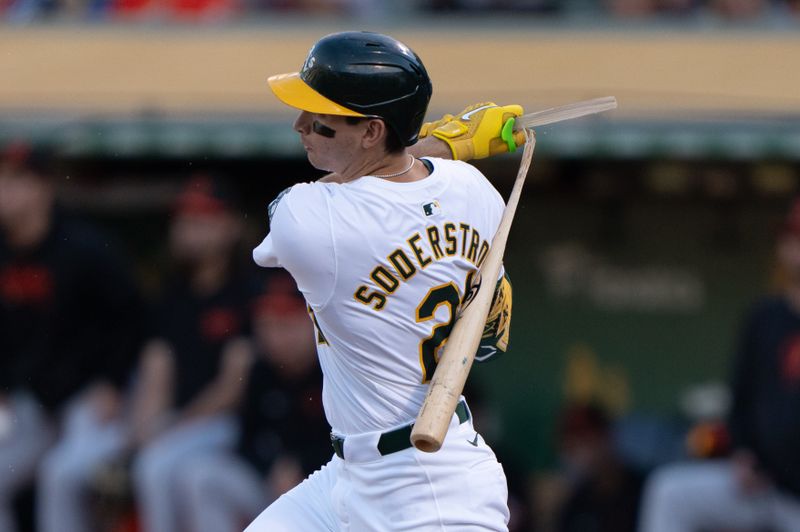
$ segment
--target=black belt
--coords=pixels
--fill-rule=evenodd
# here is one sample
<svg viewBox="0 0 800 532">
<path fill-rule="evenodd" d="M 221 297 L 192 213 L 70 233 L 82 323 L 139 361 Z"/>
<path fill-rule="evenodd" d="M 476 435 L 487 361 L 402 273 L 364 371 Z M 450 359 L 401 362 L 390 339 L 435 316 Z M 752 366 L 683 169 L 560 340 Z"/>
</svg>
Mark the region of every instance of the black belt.
<svg viewBox="0 0 800 532">
<path fill-rule="evenodd" d="M 410 448 L 412 445 L 410 439 L 413 423 L 394 430 L 381 434 L 378 441 L 377 448 L 379 453 L 383 456 Z M 340 458 L 344 459 L 344 448 L 345 438 L 331 434 L 331 442 L 336 455 Z M 460 424 L 462 424 L 470 419 L 470 414 L 465 402 L 462 400 L 457 405 L 455 411 Z"/>
</svg>

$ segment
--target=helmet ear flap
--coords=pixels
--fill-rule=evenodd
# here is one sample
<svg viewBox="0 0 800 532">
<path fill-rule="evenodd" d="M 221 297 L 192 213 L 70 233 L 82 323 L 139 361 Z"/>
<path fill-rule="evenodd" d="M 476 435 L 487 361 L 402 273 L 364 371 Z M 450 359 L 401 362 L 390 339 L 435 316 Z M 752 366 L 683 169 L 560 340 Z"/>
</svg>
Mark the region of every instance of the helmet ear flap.
<svg viewBox="0 0 800 532">
<path fill-rule="evenodd" d="M 423 110 L 414 115 L 411 121 L 412 124 L 417 124 L 413 131 L 416 131 L 413 138 L 408 140 L 412 141 L 407 145 L 413 145 L 418 141 L 419 137 L 419 132 L 424 121 L 426 110 Z"/>
</svg>

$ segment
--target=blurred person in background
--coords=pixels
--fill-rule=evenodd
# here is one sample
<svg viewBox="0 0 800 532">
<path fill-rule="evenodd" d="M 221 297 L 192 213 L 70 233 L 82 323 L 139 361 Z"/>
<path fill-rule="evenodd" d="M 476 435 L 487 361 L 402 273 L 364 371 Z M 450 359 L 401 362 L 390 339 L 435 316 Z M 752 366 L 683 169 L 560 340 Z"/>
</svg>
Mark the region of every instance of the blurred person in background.
<svg viewBox="0 0 800 532">
<path fill-rule="evenodd" d="M 623 18 L 641 18 L 653 15 L 657 9 L 656 0 L 605 0 L 605 7 L 613 16 Z"/>
<path fill-rule="evenodd" d="M 551 13 L 559 11 L 562 7 L 561 3 L 555 0 L 426 0 L 419 3 L 421 8 L 435 11 L 492 12 L 490 11 L 505 12 Z"/>
<path fill-rule="evenodd" d="M 567 479 L 567 493 L 557 519 L 557 532 L 634 532 L 636 528 L 637 514 L 642 485 L 641 475 L 625 464 L 615 449 L 612 423 L 605 410 L 596 405 L 573 404 L 565 408 L 561 415 L 559 430 L 559 448 Z"/>
<path fill-rule="evenodd" d="M 656 16 L 666 16 L 677 17 L 696 14 L 697 10 L 701 5 L 701 1 L 697 0 L 604 0 L 605 7 L 611 15 L 621 18 L 638 19 Z"/>
<path fill-rule="evenodd" d="M 58 441 L 42 461 L 39 473 L 39 513 L 41 530 L 82 530 L 80 517 L 64 510 L 63 502 L 82 497 L 79 486 L 105 454 L 124 441 L 120 417 L 122 396 L 139 347 L 142 315 L 141 301 L 132 277 L 106 236 L 92 227 L 72 219 L 56 206 L 56 190 L 46 154 L 25 143 L 14 143 L 5 149 L 0 164 L 0 468 L 0 532 L 17 530 L 9 505 L 13 494 L 31 480 L 51 442 Z"/>
<path fill-rule="evenodd" d="M 656 471 L 648 482 L 642 509 L 640 532 L 693 532 L 697 530 L 769 530 L 787 532 L 800 531 L 800 376 L 800 200 L 795 200 L 778 239 L 777 254 L 786 282 L 782 293 L 764 298 L 752 308 L 743 325 L 733 371 L 732 390 L 733 401 L 728 426 L 733 451 L 730 458 L 666 466 Z"/>
<path fill-rule="evenodd" d="M 770 8 L 777 9 L 782 2 L 770 2 L 766 0 L 605 0 L 605 6 L 611 15 L 621 18 L 632 19 L 650 18 L 654 16 L 668 16 L 695 15 L 705 11 L 723 19 L 733 21 L 746 21 L 758 18 L 766 13 Z"/>
<path fill-rule="evenodd" d="M 242 431 L 235 451 L 210 453 L 199 456 L 187 470 L 182 483 L 189 501 L 189 532 L 239 532 L 272 501 L 296 485 L 330 459 L 332 451 L 327 439 L 330 430 L 321 407 L 322 377 L 317 361 L 314 329 L 303 299 L 289 275 L 282 271 L 269 277 L 266 293 L 260 297 L 255 310 L 254 337 L 259 355 L 251 370 L 239 417 Z"/>
<path fill-rule="evenodd" d="M 733 20 L 746 20 L 756 18 L 760 16 L 770 7 L 770 3 L 766 0 L 711 0 L 710 4 L 713 11 L 718 15 L 726 19 Z"/>
<path fill-rule="evenodd" d="M 698 0 L 659 0 L 659 8 L 663 14 L 675 16 L 680 16 L 693 15 L 699 3 Z"/>
<path fill-rule="evenodd" d="M 175 532 L 183 518 L 182 501 L 177 497 L 177 484 L 182 472 L 196 454 L 210 450 L 233 448 L 237 437 L 235 412 L 243 391 L 252 357 L 250 334 L 250 310 L 257 287 L 251 274 L 237 264 L 237 249 L 243 227 L 236 214 L 232 195 L 219 180 L 201 176 L 191 180 L 180 195 L 170 227 L 170 248 L 176 268 L 175 275 L 167 282 L 154 316 L 155 333 L 142 352 L 132 414 L 134 446 L 138 448 L 132 467 L 134 489 L 144 532 Z"/>
</svg>

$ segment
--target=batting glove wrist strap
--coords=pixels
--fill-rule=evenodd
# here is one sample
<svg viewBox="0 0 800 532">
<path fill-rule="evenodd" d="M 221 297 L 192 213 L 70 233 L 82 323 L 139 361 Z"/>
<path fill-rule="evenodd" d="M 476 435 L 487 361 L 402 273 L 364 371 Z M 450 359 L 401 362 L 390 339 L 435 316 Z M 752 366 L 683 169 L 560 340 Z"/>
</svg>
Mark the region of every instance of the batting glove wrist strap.
<svg viewBox="0 0 800 532">
<path fill-rule="evenodd" d="M 456 116 L 446 114 L 441 120 L 423 124 L 419 137 L 433 136 L 447 143 L 451 150 L 454 159 L 465 161 L 484 158 L 509 151 L 510 147 L 522 146 L 525 141 L 524 133 L 520 131 L 513 132 L 513 119 L 523 113 L 523 107 L 516 105 L 498 106 L 492 102 L 483 102 L 468 107 Z"/>
</svg>

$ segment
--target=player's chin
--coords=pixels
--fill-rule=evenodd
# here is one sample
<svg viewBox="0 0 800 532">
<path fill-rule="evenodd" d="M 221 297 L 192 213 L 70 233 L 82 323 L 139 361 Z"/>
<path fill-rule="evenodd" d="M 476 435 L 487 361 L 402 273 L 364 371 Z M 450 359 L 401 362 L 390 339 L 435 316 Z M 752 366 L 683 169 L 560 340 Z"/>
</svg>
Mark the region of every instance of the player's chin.
<svg viewBox="0 0 800 532">
<path fill-rule="evenodd" d="M 315 169 L 328 172 L 332 171 L 328 162 L 317 156 L 315 152 L 307 150 L 307 158 L 309 162 Z"/>
</svg>

